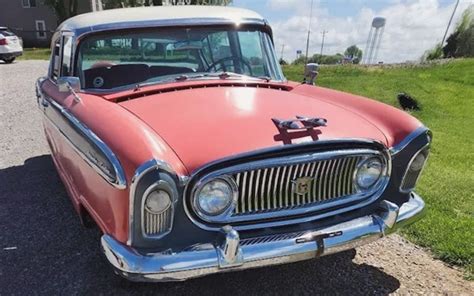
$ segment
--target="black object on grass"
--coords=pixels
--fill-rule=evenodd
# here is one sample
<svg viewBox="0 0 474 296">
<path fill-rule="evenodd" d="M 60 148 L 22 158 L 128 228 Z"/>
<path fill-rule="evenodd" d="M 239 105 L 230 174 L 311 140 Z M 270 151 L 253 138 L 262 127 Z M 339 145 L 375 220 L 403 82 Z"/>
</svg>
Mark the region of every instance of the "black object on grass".
<svg viewBox="0 0 474 296">
<path fill-rule="evenodd" d="M 403 110 L 413 110 L 417 111 L 421 110 L 421 109 L 417 101 L 409 95 L 406 93 L 399 93 L 397 96 L 399 103 Z"/>
</svg>

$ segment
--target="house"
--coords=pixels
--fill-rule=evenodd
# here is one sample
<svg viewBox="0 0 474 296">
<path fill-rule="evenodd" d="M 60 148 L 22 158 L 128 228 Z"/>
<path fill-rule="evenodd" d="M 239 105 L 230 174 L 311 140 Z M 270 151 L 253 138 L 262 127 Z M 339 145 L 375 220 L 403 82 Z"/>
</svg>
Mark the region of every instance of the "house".
<svg viewBox="0 0 474 296">
<path fill-rule="evenodd" d="M 23 43 L 24 47 L 49 47 L 52 35 L 59 24 L 59 19 L 52 8 L 45 4 L 45 0 L 0 0 L 0 26 L 8 27 L 16 34 L 23 39 Z M 207 5 L 227 5 L 233 1 L 231 0 L 163 0 L 161 5 L 188 5 L 192 4 Z M 103 0 L 78 0 L 77 14 L 96 11 L 104 9 Z M 72 0 L 63 0 L 65 8 L 69 8 Z M 145 1 L 151 4 L 152 0 L 144 1 L 136 0 L 140 5 L 144 5 Z"/>
<path fill-rule="evenodd" d="M 0 26 L 8 27 L 16 34 L 23 39 L 23 43 L 25 47 L 49 47 L 52 34 L 60 22 L 53 9 L 46 5 L 43 0 L 0 0 Z M 78 13 L 82 13 L 101 10 L 102 6 L 101 0 L 78 0 Z M 67 8 L 70 5 L 65 4 Z"/>
</svg>

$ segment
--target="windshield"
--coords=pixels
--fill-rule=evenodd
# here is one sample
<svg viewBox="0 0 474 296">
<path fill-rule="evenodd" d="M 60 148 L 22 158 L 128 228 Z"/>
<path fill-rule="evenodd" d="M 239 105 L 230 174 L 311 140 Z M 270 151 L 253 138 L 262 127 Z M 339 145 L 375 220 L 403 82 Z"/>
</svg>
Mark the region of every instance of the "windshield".
<svg viewBox="0 0 474 296">
<path fill-rule="evenodd" d="M 0 28 L 0 34 L 6 37 L 15 36 L 15 34 L 7 29 L 3 28 Z"/>
<path fill-rule="evenodd" d="M 269 35 L 263 31 L 252 29 L 246 29 L 202 27 L 176 28 L 157 29 L 145 31 L 136 31 L 128 33 L 116 32 L 105 35 L 90 37 L 81 42 L 78 58 L 78 73 L 85 89 L 110 89 L 149 83 L 158 83 L 168 81 L 188 79 L 203 79 L 213 76 L 212 73 L 230 72 L 258 78 L 263 77 L 273 80 L 283 80 L 284 78 L 274 52 L 273 45 Z"/>
</svg>

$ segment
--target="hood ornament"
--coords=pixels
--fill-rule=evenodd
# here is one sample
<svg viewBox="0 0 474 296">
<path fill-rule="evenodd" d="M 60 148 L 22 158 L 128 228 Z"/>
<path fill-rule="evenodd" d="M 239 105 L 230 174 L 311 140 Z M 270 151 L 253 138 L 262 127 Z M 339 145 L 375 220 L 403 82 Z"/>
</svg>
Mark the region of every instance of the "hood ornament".
<svg viewBox="0 0 474 296">
<path fill-rule="evenodd" d="M 316 127 L 321 127 L 327 125 L 327 120 L 323 118 L 311 117 L 301 116 L 297 115 L 295 119 L 285 120 L 281 120 L 276 118 L 272 118 L 273 122 L 279 130 L 303 130 L 312 129 Z"/>
</svg>

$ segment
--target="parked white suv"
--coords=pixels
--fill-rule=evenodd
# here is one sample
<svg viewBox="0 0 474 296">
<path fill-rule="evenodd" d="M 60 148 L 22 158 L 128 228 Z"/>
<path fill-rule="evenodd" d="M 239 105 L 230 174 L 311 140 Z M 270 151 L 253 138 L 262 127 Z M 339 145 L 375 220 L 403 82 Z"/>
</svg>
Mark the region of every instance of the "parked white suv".
<svg viewBox="0 0 474 296">
<path fill-rule="evenodd" d="M 23 54 L 22 40 L 18 37 L 6 27 L 0 27 L 0 60 L 2 60 L 6 63 L 12 63 L 17 57 Z"/>
</svg>

